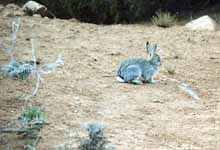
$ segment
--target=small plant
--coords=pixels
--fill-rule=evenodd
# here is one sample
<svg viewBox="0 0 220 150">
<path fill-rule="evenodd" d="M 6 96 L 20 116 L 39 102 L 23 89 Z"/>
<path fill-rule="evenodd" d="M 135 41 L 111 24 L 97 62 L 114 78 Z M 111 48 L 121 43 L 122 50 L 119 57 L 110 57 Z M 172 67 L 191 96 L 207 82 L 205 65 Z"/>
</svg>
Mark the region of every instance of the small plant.
<svg viewBox="0 0 220 150">
<path fill-rule="evenodd" d="M 46 115 L 44 110 L 40 108 L 30 106 L 28 110 L 24 110 L 23 108 L 21 115 L 18 118 L 18 124 L 16 124 L 17 128 L 0 128 L 0 133 L 16 133 L 29 140 L 29 144 L 27 146 L 28 149 L 35 149 L 35 148 L 38 143 L 40 139 L 39 131 L 46 125 L 48 124 L 46 120 Z"/>
<path fill-rule="evenodd" d="M 45 111 L 43 109 L 36 107 L 34 107 L 30 106 L 28 111 L 23 110 L 21 115 L 18 119 L 20 124 L 20 128 L 22 132 L 19 133 L 22 134 L 23 137 L 26 137 L 30 139 L 28 144 L 26 145 L 27 149 L 31 149 L 32 150 L 36 149 L 36 147 L 40 139 L 40 137 L 39 133 L 42 128 L 47 124 Z"/>
<path fill-rule="evenodd" d="M 29 76 L 31 73 L 33 69 L 33 65 L 24 63 L 18 62 L 14 60 L 12 61 L 10 61 L 9 64 L 4 65 L 1 67 L 1 71 L 4 77 L 5 76 L 9 76 L 15 78 L 21 79 L 22 80 L 26 80 Z"/>
<path fill-rule="evenodd" d="M 21 116 L 20 115 L 19 120 L 23 120 L 21 121 L 25 123 L 23 124 L 26 124 L 34 121 L 35 122 L 41 123 L 42 124 L 46 122 L 46 118 L 45 111 L 42 109 L 37 107 L 33 107 L 31 105 L 28 111 L 23 110 Z"/>
<path fill-rule="evenodd" d="M 175 66 L 172 66 L 170 65 L 166 67 L 167 73 L 171 75 L 174 75 L 176 73 L 176 69 Z"/>
<path fill-rule="evenodd" d="M 104 135 L 104 125 L 100 123 L 92 123 L 85 126 L 86 131 L 87 130 L 89 138 L 81 140 L 81 143 L 79 147 L 79 150 L 114 150 L 114 148 L 107 139 Z"/>
<path fill-rule="evenodd" d="M 26 137 L 28 137 L 24 140 L 29 140 L 29 143 L 28 143 L 26 148 L 28 149 L 35 150 L 38 143 L 40 139 L 39 131 L 47 124 L 46 119 L 45 111 L 43 109 L 36 107 L 32 107 L 29 100 L 31 96 L 35 96 L 37 94 L 39 87 L 40 83 L 43 79 L 43 75 L 51 74 L 52 73 L 56 72 L 56 68 L 60 66 L 64 65 L 61 55 L 60 55 L 54 63 L 44 64 L 40 65 L 38 61 L 37 61 L 35 44 L 34 41 L 35 39 L 33 35 L 31 39 L 32 51 L 32 59 L 31 61 L 19 62 L 15 60 L 14 56 L 17 35 L 18 32 L 20 27 L 20 18 L 16 18 L 12 23 L 11 45 L 13 45 L 11 47 L 7 49 L 7 52 L 10 57 L 9 63 L 8 64 L 0 65 L 0 81 L 4 76 L 9 77 L 17 78 L 22 80 L 26 80 L 30 77 L 32 77 L 37 80 L 36 81 L 36 86 L 33 92 L 30 96 L 26 96 L 25 106 L 24 106 L 21 114 L 19 117 L 15 128 L 0 128 L 0 134 L 3 133 L 16 133 L 20 135 L 25 138 Z M 20 100 L 21 98 L 22 97 L 18 97 L 15 99 Z M 31 107 L 26 107 L 29 106 Z"/>
<path fill-rule="evenodd" d="M 30 106 L 28 110 L 23 110 L 21 116 L 18 118 L 20 127 L 23 131 L 24 132 L 23 135 L 26 136 L 34 138 L 38 137 L 37 136 L 37 134 L 43 126 L 47 124 L 45 111 L 43 109 L 36 107 L 34 107 Z"/>
<path fill-rule="evenodd" d="M 176 16 L 174 15 L 172 15 L 168 12 L 164 12 L 158 11 L 155 16 L 153 16 L 151 20 L 154 25 L 165 28 L 169 27 L 175 24 L 176 20 Z"/>
<path fill-rule="evenodd" d="M 40 66 L 38 66 L 37 55 L 36 57 L 35 39 L 33 35 L 31 39 L 32 53 L 32 60 L 28 62 L 19 62 L 15 60 L 14 55 L 15 50 L 15 46 L 17 39 L 17 34 L 19 30 L 20 26 L 20 18 L 16 18 L 12 23 L 12 29 L 11 40 L 12 46 L 6 50 L 8 51 L 7 52 L 10 57 L 10 60 L 8 64 L 4 65 L 0 65 L 0 75 L 7 76 L 20 79 L 23 80 L 27 80 L 29 76 L 31 76 L 36 79 L 36 86 L 32 94 L 31 95 L 26 97 L 26 100 L 29 100 L 31 96 L 35 96 L 37 94 L 39 87 L 41 81 L 43 81 L 43 77 L 41 76 L 45 75 L 50 74 L 55 72 L 57 67 L 64 65 L 61 55 L 60 55 L 54 63 L 44 64 Z"/>
<path fill-rule="evenodd" d="M 11 42 L 11 47 L 10 47 L 6 50 L 9 56 L 10 56 L 10 60 L 8 64 L 0 66 L 0 72 L 3 76 L 7 76 L 19 78 L 19 79 L 24 80 L 28 77 L 31 72 L 31 70 L 32 66 L 30 64 L 26 64 L 19 62 L 17 62 L 14 58 L 14 53 L 16 49 L 17 37 L 18 32 L 20 28 L 20 24 L 21 20 L 20 18 L 16 18 L 12 21 L 12 25 Z"/>
</svg>

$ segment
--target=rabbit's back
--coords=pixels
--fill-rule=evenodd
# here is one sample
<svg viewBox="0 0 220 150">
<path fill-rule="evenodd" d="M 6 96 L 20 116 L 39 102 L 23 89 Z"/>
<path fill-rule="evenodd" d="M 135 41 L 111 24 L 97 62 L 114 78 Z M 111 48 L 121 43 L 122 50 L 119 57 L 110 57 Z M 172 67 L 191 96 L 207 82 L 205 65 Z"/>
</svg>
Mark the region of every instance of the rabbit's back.
<svg viewBox="0 0 220 150">
<path fill-rule="evenodd" d="M 160 57 L 159 56 L 156 52 L 157 47 L 156 43 L 152 48 L 149 43 L 148 41 L 146 44 L 147 51 L 150 55 L 150 60 L 142 59 L 128 59 L 122 62 L 117 73 L 118 75 L 117 80 L 120 82 L 125 82 L 139 84 L 145 82 L 152 83 L 156 82 L 153 79 L 153 78 L 158 71 L 161 65 Z"/>
<path fill-rule="evenodd" d="M 130 60 L 126 60 L 122 62 L 120 67 L 118 71 L 118 76 L 119 76 L 127 82 L 134 80 L 138 78 L 142 77 L 143 73 L 143 69 L 146 69 L 148 65 L 148 62 L 144 59 L 128 59 Z"/>
</svg>

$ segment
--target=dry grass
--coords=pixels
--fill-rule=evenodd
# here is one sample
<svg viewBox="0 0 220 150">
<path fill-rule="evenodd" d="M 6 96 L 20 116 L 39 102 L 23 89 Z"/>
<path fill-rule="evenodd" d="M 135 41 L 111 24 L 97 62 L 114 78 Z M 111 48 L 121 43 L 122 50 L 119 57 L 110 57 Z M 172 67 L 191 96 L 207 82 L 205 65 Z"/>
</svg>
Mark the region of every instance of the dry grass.
<svg viewBox="0 0 220 150">
<path fill-rule="evenodd" d="M 176 23 L 177 19 L 175 15 L 170 15 L 172 14 L 168 12 L 164 12 L 158 11 L 155 16 L 153 16 L 151 20 L 153 24 L 160 27 L 167 28 L 172 26 Z"/>
</svg>

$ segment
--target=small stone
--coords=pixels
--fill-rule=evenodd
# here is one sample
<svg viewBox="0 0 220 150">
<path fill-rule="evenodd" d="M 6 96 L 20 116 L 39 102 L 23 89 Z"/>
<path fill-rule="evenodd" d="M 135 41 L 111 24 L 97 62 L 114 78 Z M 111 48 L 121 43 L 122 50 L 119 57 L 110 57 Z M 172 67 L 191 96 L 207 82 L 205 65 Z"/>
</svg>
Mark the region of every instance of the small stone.
<svg viewBox="0 0 220 150">
<path fill-rule="evenodd" d="M 41 18 L 41 15 L 39 14 L 34 14 L 33 17 L 40 18 Z"/>
<path fill-rule="evenodd" d="M 112 56 L 118 56 L 122 54 L 119 52 L 113 52 L 109 54 Z"/>
</svg>

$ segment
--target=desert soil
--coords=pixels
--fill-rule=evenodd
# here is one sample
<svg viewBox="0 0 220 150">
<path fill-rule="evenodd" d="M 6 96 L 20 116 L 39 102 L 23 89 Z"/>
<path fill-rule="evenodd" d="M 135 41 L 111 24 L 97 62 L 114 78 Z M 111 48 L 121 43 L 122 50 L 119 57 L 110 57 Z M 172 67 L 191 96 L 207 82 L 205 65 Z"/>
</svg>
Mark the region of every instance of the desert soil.
<svg viewBox="0 0 220 150">
<path fill-rule="evenodd" d="M 42 138 L 37 148 L 43 150 L 75 149 L 79 144 L 79 138 L 85 136 L 85 130 L 81 128 L 83 124 L 91 122 L 102 122 L 106 127 L 105 133 L 108 138 L 118 150 L 216 150 L 220 149 L 220 31 L 213 32 L 205 31 L 188 31 L 182 26 L 175 26 L 166 29 L 153 26 L 149 24 L 117 25 L 97 25 L 79 22 L 74 19 L 70 20 L 50 19 L 38 17 L 23 16 L 19 9 L 0 8 L 0 37 L 1 43 L 0 54 L 0 64 L 8 64 L 9 58 L 5 50 L 10 44 L 11 23 L 15 15 L 21 15 L 21 27 L 18 35 L 15 56 L 19 60 L 27 60 L 31 58 L 30 40 L 32 33 L 36 34 L 38 56 L 42 64 L 53 62 L 60 53 L 64 57 L 65 65 L 59 69 L 60 73 L 45 76 L 37 96 L 31 99 L 31 103 L 46 109 L 49 125 L 45 126 L 40 133 Z M 155 84 L 134 85 L 119 83 L 115 79 L 117 70 L 121 61 L 130 58 L 146 58 L 145 47 L 146 40 L 159 45 L 158 53 L 161 57 L 162 63 L 160 71 L 155 78 L 160 81 Z M 6 127 L 20 115 L 23 101 L 18 98 L 33 92 L 35 80 L 22 81 L 8 78 L 0 78 L 0 128 Z M 0 149 L 23 149 L 20 138 L 8 135 L 0 135 Z M 200 99 L 196 101 L 180 88 L 177 83 L 168 80 L 169 78 L 184 82 L 190 85 L 195 92 L 199 95 Z M 168 73 L 169 68 L 175 68 L 175 74 Z M 30 29 L 32 24 L 35 30 Z"/>
</svg>

